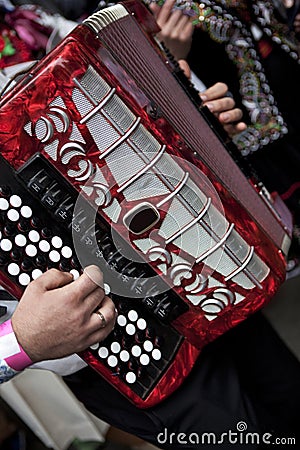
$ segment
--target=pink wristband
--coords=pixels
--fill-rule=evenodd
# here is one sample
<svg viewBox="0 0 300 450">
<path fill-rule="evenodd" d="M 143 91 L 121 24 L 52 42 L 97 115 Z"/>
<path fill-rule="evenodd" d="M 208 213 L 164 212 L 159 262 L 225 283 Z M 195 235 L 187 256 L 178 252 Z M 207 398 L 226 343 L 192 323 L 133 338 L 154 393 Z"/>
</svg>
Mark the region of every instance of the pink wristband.
<svg viewBox="0 0 300 450">
<path fill-rule="evenodd" d="M 20 371 L 32 364 L 32 360 L 30 358 L 18 342 L 15 335 L 12 327 L 11 320 L 9 320 L 0 325 L 0 348 L 3 354 L 1 356 L 6 362 L 8 366 L 17 371 Z"/>
</svg>

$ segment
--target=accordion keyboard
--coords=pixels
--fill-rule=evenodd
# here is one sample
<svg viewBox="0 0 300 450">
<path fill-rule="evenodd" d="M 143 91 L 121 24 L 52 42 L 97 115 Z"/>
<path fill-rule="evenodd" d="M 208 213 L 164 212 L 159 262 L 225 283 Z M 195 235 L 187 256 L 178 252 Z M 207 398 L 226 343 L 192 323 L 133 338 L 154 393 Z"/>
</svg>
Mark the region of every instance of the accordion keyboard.
<svg viewBox="0 0 300 450">
<path fill-rule="evenodd" d="M 82 269 L 72 242 L 72 198 L 60 182 L 58 173 L 54 175 L 54 171 L 43 158 L 37 157 L 18 174 L 0 157 L 1 182 L 0 187 L 0 282 L 19 299 L 28 284 L 50 268 L 71 272 L 75 279 L 80 276 Z M 170 313 L 170 301 L 166 305 L 166 300 L 171 295 L 159 296 L 147 296 L 141 300 L 131 299 L 111 294 L 119 314 L 115 328 L 111 334 L 102 342 L 92 346 L 89 350 L 93 358 L 114 376 L 118 378 L 141 398 L 147 397 L 174 358 L 183 339 L 169 324 L 174 309 Z M 116 260 L 119 265 L 122 259 L 118 256 L 108 234 L 99 231 L 101 247 L 112 265 Z M 133 265 L 129 262 L 123 266 L 132 271 Z M 39 166 L 44 165 L 44 170 Z"/>
</svg>

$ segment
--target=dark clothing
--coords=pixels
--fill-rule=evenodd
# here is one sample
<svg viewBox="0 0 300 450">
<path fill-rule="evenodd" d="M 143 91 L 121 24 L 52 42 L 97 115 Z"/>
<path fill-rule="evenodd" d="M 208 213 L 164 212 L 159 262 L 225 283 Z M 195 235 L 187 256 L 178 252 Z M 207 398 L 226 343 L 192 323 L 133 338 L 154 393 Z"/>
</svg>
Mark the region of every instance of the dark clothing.
<svg viewBox="0 0 300 450">
<path fill-rule="evenodd" d="M 260 59 L 266 78 L 279 109 L 287 125 L 288 134 L 271 143 L 263 146 L 251 154 L 247 158 L 259 178 L 270 192 L 278 192 L 294 215 L 295 231 L 295 237 L 290 257 L 299 259 L 300 251 L 299 229 L 300 225 L 300 137 L 299 129 L 300 119 L 300 91 L 299 87 L 300 71 L 300 64 L 281 48 L 265 35 L 263 35 L 261 41 L 255 43 L 257 53 L 262 52 Z M 205 32 L 199 29 L 195 29 L 191 50 L 188 59 L 191 68 L 200 78 L 208 86 L 220 81 L 227 84 L 237 104 L 244 112 L 244 120 L 250 124 L 248 113 L 242 103 L 242 96 L 238 71 L 234 62 L 230 60 L 227 54 L 225 44 L 216 42 Z M 249 22 L 242 25 L 249 30 Z M 267 47 L 268 51 L 263 54 L 262 49 Z"/>
<path fill-rule="evenodd" d="M 219 440 L 224 432 L 237 432 L 238 423 L 245 421 L 248 433 L 258 432 L 261 440 L 264 433 L 272 433 L 271 441 L 277 437 L 296 437 L 296 448 L 299 448 L 300 438 L 295 436 L 299 429 L 300 405 L 300 365 L 294 356 L 290 353 L 266 320 L 259 314 L 257 314 L 206 347 L 200 356 L 192 372 L 183 385 L 170 397 L 160 404 L 150 409 L 140 410 L 127 400 L 90 368 L 85 369 L 65 379 L 70 388 L 92 413 L 109 423 L 128 432 L 132 433 L 165 449 L 222 448 L 264 448 L 263 445 L 246 445 L 239 442 L 234 445 L 224 436 L 222 444 L 209 445 L 207 440 L 201 445 L 202 433 L 214 433 Z M 179 444 L 174 435 L 170 444 L 170 433 L 185 433 L 187 444 Z M 199 436 L 200 444 L 195 444 L 195 433 Z M 158 442 L 157 436 L 163 432 Z"/>
</svg>

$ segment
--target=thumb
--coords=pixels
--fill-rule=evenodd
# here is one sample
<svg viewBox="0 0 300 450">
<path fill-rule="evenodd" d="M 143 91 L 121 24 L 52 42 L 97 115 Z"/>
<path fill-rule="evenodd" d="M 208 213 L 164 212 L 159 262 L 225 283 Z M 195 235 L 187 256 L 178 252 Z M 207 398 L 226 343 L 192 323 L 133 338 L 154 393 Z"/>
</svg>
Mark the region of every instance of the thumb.
<svg viewBox="0 0 300 450">
<path fill-rule="evenodd" d="M 78 294 L 82 300 L 88 295 L 94 291 L 99 287 L 103 290 L 103 276 L 101 270 L 95 265 L 90 265 L 84 269 L 83 274 L 75 281 L 72 284 L 68 289 L 69 295 L 73 295 Z"/>
</svg>

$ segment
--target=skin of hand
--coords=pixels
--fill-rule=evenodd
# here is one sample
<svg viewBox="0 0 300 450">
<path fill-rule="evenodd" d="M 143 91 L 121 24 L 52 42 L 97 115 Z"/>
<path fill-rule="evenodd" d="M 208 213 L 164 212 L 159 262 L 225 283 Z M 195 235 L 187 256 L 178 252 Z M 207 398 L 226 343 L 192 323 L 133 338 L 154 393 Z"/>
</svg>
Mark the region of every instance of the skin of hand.
<svg viewBox="0 0 300 450">
<path fill-rule="evenodd" d="M 173 10 L 175 4 L 175 0 L 166 0 L 162 7 L 158 6 L 156 3 L 150 3 L 149 7 L 154 15 L 157 22 L 162 31 L 157 35 L 158 39 L 164 43 L 178 61 L 182 69 L 188 78 L 190 77 L 190 69 L 188 64 L 185 60 L 189 52 L 191 46 L 193 31 L 193 26 L 188 16 L 184 15 L 181 10 Z M 247 126 L 244 122 L 241 122 L 242 112 L 239 108 L 235 108 L 235 103 L 233 99 L 227 96 L 228 88 L 226 84 L 222 83 L 217 83 L 200 95 L 204 103 L 217 117 L 230 137 L 245 130 Z"/>
<path fill-rule="evenodd" d="M 181 59 L 177 61 L 182 71 L 183 71 L 185 75 L 189 80 L 191 77 L 191 72 L 190 67 L 186 60 L 182 59 Z"/>
<path fill-rule="evenodd" d="M 113 329 L 116 318 L 116 312 L 115 307 L 111 299 L 105 295 L 103 288 L 103 279 L 101 271 L 95 266 L 89 266 L 75 282 L 71 274 L 54 269 L 50 269 L 27 287 L 12 317 L 12 326 L 18 341 L 33 362 L 63 357 L 81 351 L 94 344 L 103 340 Z M 106 326 L 102 329 L 103 323 L 96 311 L 100 310 L 106 321 Z"/>
<path fill-rule="evenodd" d="M 243 122 L 241 120 L 243 114 L 241 109 L 235 107 L 235 100 L 231 97 L 227 96 L 228 90 L 228 86 L 224 83 L 218 82 L 206 90 L 199 94 L 203 102 L 203 105 L 207 106 L 210 111 L 216 116 L 227 132 L 231 137 L 243 131 L 247 128 L 247 125 Z"/>
<path fill-rule="evenodd" d="M 293 26 L 294 26 L 294 30 L 296 34 L 300 34 L 300 14 L 297 14 L 295 18 Z"/>
<path fill-rule="evenodd" d="M 182 10 L 173 10 L 175 4 L 175 0 L 166 0 L 163 6 L 161 7 L 154 3 L 151 3 L 149 7 L 153 14 L 161 30 L 157 35 L 158 39 L 163 42 L 177 60 L 186 58 L 190 50 L 193 32 L 193 26 L 188 16 L 183 14 Z"/>
</svg>

